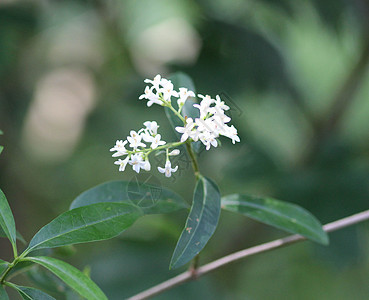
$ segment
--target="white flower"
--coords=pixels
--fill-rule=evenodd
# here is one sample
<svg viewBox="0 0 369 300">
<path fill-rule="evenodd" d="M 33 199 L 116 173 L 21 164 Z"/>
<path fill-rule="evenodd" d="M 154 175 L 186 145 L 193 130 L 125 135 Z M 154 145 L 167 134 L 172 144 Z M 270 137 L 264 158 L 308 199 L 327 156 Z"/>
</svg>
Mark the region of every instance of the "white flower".
<svg viewBox="0 0 369 300">
<path fill-rule="evenodd" d="M 131 156 L 131 160 L 129 162 L 130 165 L 132 165 L 133 170 L 139 173 L 140 169 L 145 169 L 145 161 L 143 159 L 141 154 L 140 153 L 136 153 Z"/>
<path fill-rule="evenodd" d="M 150 171 L 151 170 L 151 166 L 149 161 L 147 157 L 142 168 L 146 171 Z"/>
<path fill-rule="evenodd" d="M 180 150 L 179 149 L 175 149 L 173 150 L 167 155 L 171 156 L 175 156 L 180 154 Z"/>
<path fill-rule="evenodd" d="M 153 92 L 153 87 L 149 88 L 147 85 L 144 92 L 144 94 L 140 95 L 139 99 L 145 99 L 150 100 L 147 102 L 147 106 L 149 107 L 153 104 L 155 103 L 159 105 L 163 105 L 162 101 L 159 99 L 159 95 L 158 94 Z"/>
<path fill-rule="evenodd" d="M 226 105 L 224 101 L 222 101 L 219 95 L 216 95 L 216 100 L 214 101 L 216 108 L 223 110 L 228 110 L 230 109 L 229 106 Z"/>
<path fill-rule="evenodd" d="M 219 124 L 212 118 L 205 119 L 205 120 L 197 118 L 196 120 L 196 124 L 198 125 L 197 129 L 200 140 L 203 140 L 210 137 L 210 136 L 214 136 L 216 139 L 219 135 L 219 131 L 223 124 Z"/>
<path fill-rule="evenodd" d="M 162 135 L 158 134 L 153 137 L 151 137 L 151 148 L 154 149 L 158 147 L 159 146 L 166 144 L 166 142 L 161 140 L 161 136 Z"/>
<path fill-rule="evenodd" d="M 139 96 L 139 100 L 144 99 L 148 99 L 152 96 L 150 95 L 156 95 L 152 92 L 152 88 L 150 88 L 147 86 L 146 86 L 143 94 Z"/>
<path fill-rule="evenodd" d="M 163 106 L 163 102 L 159 99 L 159 96 L 155 95 L 153 96 L 155 97 L 151 97 L 147 103 L 147 106 L 150 107 L 155 103 L 156 104 Z"/>
<path fill-rule="evenodd" d="M 159 74 L 154 77 L 154 80 L 146 79 L 143 81 L 146 83 L 151 83 L 156 90 L 160 89 L 159 88 L 159 86 L 162 82 L 162 80 L 167 80 L 165 79 L 161 79 L 161 77 Z"/>
<path fill-rule="evenodd" d="M 208 115 L 210 106 L 212 104 L 216 101 L 213 99 L 208 95 L 204 96 L 200 94 L 198 94 L 198 97 L 204 99 L 200 102 L 201 103 L 192 105 L 200 110 L 200 118 L 204 118 Z"/>
<path fill-rule="evenodd" d="M 129 159 L 128 155 L 124 160 L 120 159 L 118 159 L 118 160 L 114 162 L 114 164 L 119 165 L 119 171 L 124 171 L 127 164 L 129 160 Z"/>
<path fill-rule="evenodd" d="M 138 132 L 141 136 L 144 141 L 150 143 L 153 141 L 153 136 L 157 135 L 157 131 L 159 126 L 156 121 L 146 121 L 145 123 L 144 121 L 145 128 L 140 129 Z"/>
<path fill-rule="evenodd" d="M 178 166 L 174 167 L 176 168 L 171 168 L 171 162 L 168 160 L 167 160 L 164 168 L 158 167 L 158 171 L 161 173 L 164 173 L 166 177 L 170 177 L 172 172 L 176 172 L 178 168 Z"/>
<path fill-rule="evenodd" d="M 180 133 L 182 133 L 181 140 L 181 142 L 183 142 L 187 140 L 190 137 L 192 129 L 193 129 L 195 125 L 192 118 L 187 118 L 186 121 L 186 125 L 183 127 L 176 127 L 175 130 Z"/>
<path fill-rule="evenodd" d="M 206 146 L 206 150 L 209 150 L 212 144 L 215 147 L 217 147 L 218 143 L 216 139 L 213 134 L 209 133 L 211 132 L 205 132 L 200 139 L 202 143 Z"/>
<path fill-rule="evenodd" d="M 116 157 L 125 155 L 127 154 L 127 150 L 126 150 L 125 146 L 127 143 L 127 141 L 118 140 L 117 139 L 116 144 L 112 149 L 111 147 L 110 151 L 118 151 L 112 155 L 112 157 Z"/>
<path fill-rule="evenodd" d="M 157 133 L 158 128 L 159 126 L 156 121 L 147 121 L 143 123 L 146 128 L 150 133 L 152 135 L 156 135 Z"/>
<path fill-rule="evenodd" d="M 146 145 L 141 142 L 142 137 L 141 136 L 141 135 L 136 132 L 132 130 L 131 132 L 130 130 L 130 136 L 127 137 L 128 142 L 130 143 L 129 146 L 135 150 L 139 147 L 146 147 Z"/>
<path fill-rule="evenodd" d="M 163 81 L 163 79 L 161 85 L 164 87 L 158 91 L 161 92 L 165 101 L 169 101 L 171 97 L 171 96 L 178 97 L 178 93 L 172 89 L 174 88 L 174 87 L 170 80 Z"/>
<path fill-rule="evenodd" d="M 177 101 L 179 107 L 182 107 L 188 98 L 189 97 L 195 97 L 195 93 L 193 91 L 189 90 L 186 88 L 179 88 L 179 99 Z"/>
<path fill-rule="evenodd" d="M 220 124 L 228 123 L 231 119 L 231 118 L 226 115 L 225 114 L 223 110 L 218 109 L 215 107 L 210 109 L 214 109 L 214 114 L 212 118 L 217 122 Z"/>
<path fill-rule="evenodd" d="M 227 133 L 223 134 L 231 139 L 233 144 L 235 144 L 235 142 L 240 142 L 240 139 L 237 134 L 237 130 L 233 125 L 229 127 L 227 127 L 226 132 Z"/>
<path fill-rule="evenodd" d="M 145 142 L 149 143 L 151 142 L 153 137 L 152 136 L 149 132 L 145 130 L 146 131 L 141 132 L 140 134 L 142 138 L 144 141 Z"/>
</svg>

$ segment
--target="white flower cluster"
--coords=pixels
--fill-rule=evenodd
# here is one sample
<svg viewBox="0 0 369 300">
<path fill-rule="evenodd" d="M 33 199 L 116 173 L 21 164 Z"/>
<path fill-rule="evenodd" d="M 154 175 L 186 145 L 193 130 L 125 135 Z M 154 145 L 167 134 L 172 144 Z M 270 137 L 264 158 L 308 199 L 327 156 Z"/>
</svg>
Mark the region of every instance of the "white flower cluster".
<svg viewBox="0 0 369 300">
<path fill-rule="evenodd" d="M 182 134 L 181 142 L 185 142 L 189 138 L 195 141 L 199 140 L 205 145 L 207 150 L 209 150 L 211 146 L 217 147 L 218 143 L 217 139 L 220 135 L 225 136 L 231 139 L 233 144 L 240 141 L 240 139 L 237 134 L 237 130 L 233 125 L 228 127 L 227 123 L 232 119 L 225 114 L 225 111 L 231 109 L 220 98 L 218 94 L 214 100 L 208 95 L 204 96 L 198 93 L 198 97 L 202 99 L 201 103 L 192 105 L 200 110 L 200 117 L 194 120 L 186 117 L 184 127 L 175 127 L 176 131 Z M 152 87 L 146 86 L 144 94 L 139 97 L 139 99 L 148 99 L 147 105 L 150 106 L 154 103 L 161 105 L 170 105 L 171 96 L 177 97 L 179 112 L 189 97 L 195 97 L 194 92 L 184 88 L 179 88 L 179 92 L 175 91 L 171 81 L 161 77 L 159 74 L 152 80 L 146 79 L 145 83 L 151 83 Z"/>
<path fill-rule="evenodd" d="M 109 150 L 115 152 L 112 156 L 114 157 L 127 156 L 123 159 L 119 159 L 113 163 L 119 166 L 119 171 L 124 171 L 128 163 L 132 166 L 133 170 L 139 173 L 141 168 L 147 171 L 151 171 L 151 165 L 149 161 L 148 156 L 153 150 L 158 149 L 167 143 L 161 139 L 161 135 L 157 131 L 159 126 L 156 121 L 146 121 L 144 124 L 145 127 L 139 130 L 138 132 L 131 130 L 130 135 L 124 140 L 117 140 L 115 146 Z M 157 167 L 161 173 L 164 173 L 168 177 L 170 177 L 172 172 L 175 172 L 179 167 L 171 168 L 171 164 L 169 160 L 169 156 L 178 155 L 180 150 L 174 149 L 173 151 L 167 154 L 167 161 L 164 168 Z M 127 143 L 131 150 L 126 149 Z M 150 143 L 149 147 L 143 142 Z"/>
<path fill-rule="evenodd" d="M 224 113 L 230 109 L 218 95 L 213 99 L 208 95 L 204 96 L 200 94 L 197 96 L 202 99 L 200 103 L 192 105 L 199 110 L 199 117 L 194 120 L 190 117 L 182 117 L 181 112 L 182 108 L 189 97 L 195 97 L 195 93 L 187 88 L 181 87 L 176 91 L 171 81 L 157 75 L 153 80 L 147 79 L 143 82 L 151 84 L 151 86 L 146 86 L 144 93 L 138 99 L 146 99 L 149 107 L 155 104 L 167 107 L 180 119 L 183 121 L 183 127 L 178 126 L 174 129 L 181 134 L 181 142 L 167 143 L 161 139 L 161 135 L 157 132 L 159 125 L 154 121 L 148 121 L 144 123 L 144 127 L 137 132 L 132 130 L 126 140 L 117 140 L 115 146 L 109 150 L 114 152 L 113 157 L 127 156 L 123 159 L 119 159 L 114 163 L 119 166 L 119 171 L 124 171 L 128 163 L 138 174 L 141 168 L 149 172 L 151 166 L 148 157 L 151 152 L 166 149 L 166 162 L 164 168 L 158 167 L 159 172 L 163 173 L 166 177 L 170 177 L 172 173 L 177 171 L 178 167 L 172 168 L 170 160 L 170 156 L 179 155 L 179 150 L 175 149 L 169 152 L 169 148 L 174 148 L 185 143 L 187 141 L 201 141 L 205 146 L 207 151 L 212 146 L 217 147 L 218 143 L 217 138 L 221 135 L 230 138 L 233 144 L 240 141 L 235 127 L 227 124 L 232 119 Z M 171 101 L 171 97 L 177 97 L 178 109 L 174 108 Z M 127 143 L 131 150 L 126 149 Z"/>
<path fill-rule="evenodd" d="M 184 127 L 175 127 L 176 131 L 182 134 L 181 138 L 181 142 L 183 142 L 190 138 L 194 141 L 200 140 L 206 147 L 206 150 L 209 150 L 211 146 L 217 147 L 218 144 L 217 139 L 220 135 L 230 138 L 233 144 L 240 141 L 240 139 L 237 134 L 237 130 L 233 125 L 228 127 L 227 123 L 232 119 L 225 114 L 225 111 L 231 109 L 220 98 L 218 94 L 214 100 L 208 95 L 204 96 L 200 94 L 197 96 L 203 100 L 198 104 L 194 104 L 193 106 L 199 109 L 200 117 L 194 120 L 191 118 L 186 118 Z"/>
<path fill-rule="evenodd" d="M 178 92 L 173 89 L 174 87 L 171 81 L 161 77 L 160 75 L 156 75 L 153 80 L 145 79 L 144 82 L 152 84 L 152 87 L 146 86 L 143 94 L 138 99 L 148 99 L 147 105 L 149 108 L 153 104 L 165 105 L 171 103 L 171 96 L 178 98 L 177 101 L 179 107 L 181 108 L 189 97 L 195 97 L 194 91 L 190 91 L 186 88 L 181 87 Z"/>
</svg>

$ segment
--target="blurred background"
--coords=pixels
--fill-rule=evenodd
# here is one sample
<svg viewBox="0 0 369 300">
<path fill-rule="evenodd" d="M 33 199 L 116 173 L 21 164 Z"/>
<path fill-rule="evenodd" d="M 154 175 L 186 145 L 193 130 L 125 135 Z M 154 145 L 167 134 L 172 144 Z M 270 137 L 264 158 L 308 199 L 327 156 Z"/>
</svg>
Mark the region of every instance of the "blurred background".
<svg viewBox="0 0 369 300">
<path fill-rule="evenodd" d="M 16 218 L 17 227 L 27 241 L 42 226 L 67 209 L 74 198 L 86 189 L 109 180 L 132 180 L 134 171 L 119 172 L 109 151 L 117 139 L 124 139 L 131 129 L 139 129 L 145 120 L 157 120 L 164 140 L 172 140 L 174 134 L 160 106 L 147 107 L 145 101 L 137 101 L 144 88 L 143 80 L 159 74 L 166 76 L 175 71 L 185 72 L 193 78 L 198 93 L 221 96 L 231 107 L 232 122 L 239 131 L 241 142 L 235 145 L 224 139 L 222 148 L 200 153 L 201 170 L 218 183 L 222 194 L 247 193 L 269 196 L 301 205 L 318 217 L 323 224 L 366 209 L 369 205 L 369 6 L 366 0 L 289 1 L 285 0 L 156 0 L 75 0 L 65 1 L 37 0 L 0 0 L 0 129 L 4 131 L 0 144 L 6 146 L 0 157 L 0 187 L 6 194 Z M 161 295 L 156 299 L 369 299 L 369 227 L 367 223 L 332 233 L 330 246 L 322 247 L 306 242 L 247 259 Z M 110 299 L 123 299 L 185 270 L 168 270 L 170 258 L 185 221 L 186 211 L 173 214 L 144 217 L 118 238 L 55 251 L 56 257 L 62 257 L 81 269 L 89 268 L 92 276 Z M 287 235 L 281 231 L 223 211 L 217 231 L 201 255 L 200 262 L 204 263 L 229 253 Z M 174 179 L 167 179 L 155 170 L 151 173 L 160 184 L 173 189 L 190 202 L 195 179 L 189 166 L 183 166 Z M 51 280 L 43 270 L 34 270 L 29 279 L 19 277 L 18 282 L 29 285 Z M 10 258 L 11 250 L 6 239 L 0 239 L 0 258 Z M 65 298 L 50 284 L 49 290 L 57 299 L 78 299 L 71 293 Z"/>
</svg>

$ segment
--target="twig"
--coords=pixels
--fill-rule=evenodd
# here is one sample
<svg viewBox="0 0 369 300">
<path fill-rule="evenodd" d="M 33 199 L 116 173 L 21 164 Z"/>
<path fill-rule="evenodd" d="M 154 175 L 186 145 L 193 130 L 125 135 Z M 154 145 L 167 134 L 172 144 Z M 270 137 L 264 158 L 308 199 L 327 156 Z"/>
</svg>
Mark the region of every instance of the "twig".
<svg viewBox="0 0 369 300">
<path fill-rule="evenodd" d="M 276 240 L 263 244 L 236 252 L 209 263 L 200 267 L 196 271 L 196 279 L 206 274 L 231 263 L 252 255 L 262 253 L 274 249 L 289 245 L 306 239 L 305 237 L 298 235 L 292 235 L 287 237 Z M 147 299 L 181 284 L 194 279 L 193 272 L 189 270 L 170 279 L 129 298 L 128 300 L 138 300 Z M 364 221 L 369 220 L 369 210 L 367 210 L 362 212 L 330 223 L 323 226 L 324 231 L 328 232 L 332 232 Z"/>
</svg>

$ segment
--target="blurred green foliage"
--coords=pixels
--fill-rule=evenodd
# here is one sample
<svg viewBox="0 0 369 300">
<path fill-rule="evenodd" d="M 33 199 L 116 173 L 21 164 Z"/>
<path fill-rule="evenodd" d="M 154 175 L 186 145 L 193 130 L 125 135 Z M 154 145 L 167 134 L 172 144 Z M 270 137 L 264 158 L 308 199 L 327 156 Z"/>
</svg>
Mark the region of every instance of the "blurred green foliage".
<svg viewBox="0 0 369 300">
<path fill-rule="evenodd" d="M 0 2 L 0 112 L 1 144 L 5 147 L 0 158 L 0 186 L 5 193 L 16 216 L 19 231 L 28 239 L 43 225 L 68 208 L 72 200 L 83 191 L 102 182 L 117 179 L 131 180 L 133 172 L 118 173 L 109 152 L 116 139 L 124 139 L 130 129 L 138 129 L 145 120 L 158 120 L 165 139 L 175 138 L 161 107 L 148 107 L 137 99 L 144 87 L 143 79 L 160 73 L 166 75 L 178 70 L 188 73 L 196 84 L 197 92 L 208 91 L 211 95 L 220 94 L 231 107 L 232 119 L 240 134 L 241 144 L 234 146 L 224 141 L 222 148 L 200 153 L 201 172 L 217 181 L 223 195 L 234 193 L 252 193 L 271 196 L 304 206 L 325 223 L 368 208 L 369 198 L 369 118 L 368 31 L 369 7 L 366 1 L 295 1 L 279 0 L 249 1 L 231 0 L 168 1 L 131 0 L 37 1 L 8 0 Z M 189 283 L 162 295 L 157 299 L 271 299 L 367 299 L 369 292 L 367 281 L 369 274 L 369 233 L 367 223 L 331 234 L 331 244 L 327 248 L 306 243 L 279 250 L 232 265 L 197 282 Z M 76 246 L 76 254 L 70 258 L 81 269 L 88 264 L 91 268 L 91 275 L 111 299 L 122 299 L 174 275 L 167 267 L 186 214 L 181 212 L 169 216 L 148 216 L 120 237 L 112 241 Z M 281 232 L 223 211 L 218 229 L 201 257 L 202 262 L 281 236 Z M 174 189 L 190 201 L 194 183 L 190 170 L 184 166 L 174 182 L 151 172 L 163 185 Z M 10 247 L 1 239 L 0 244 L 2 257 L 10 256 Z"/>
</svg>

